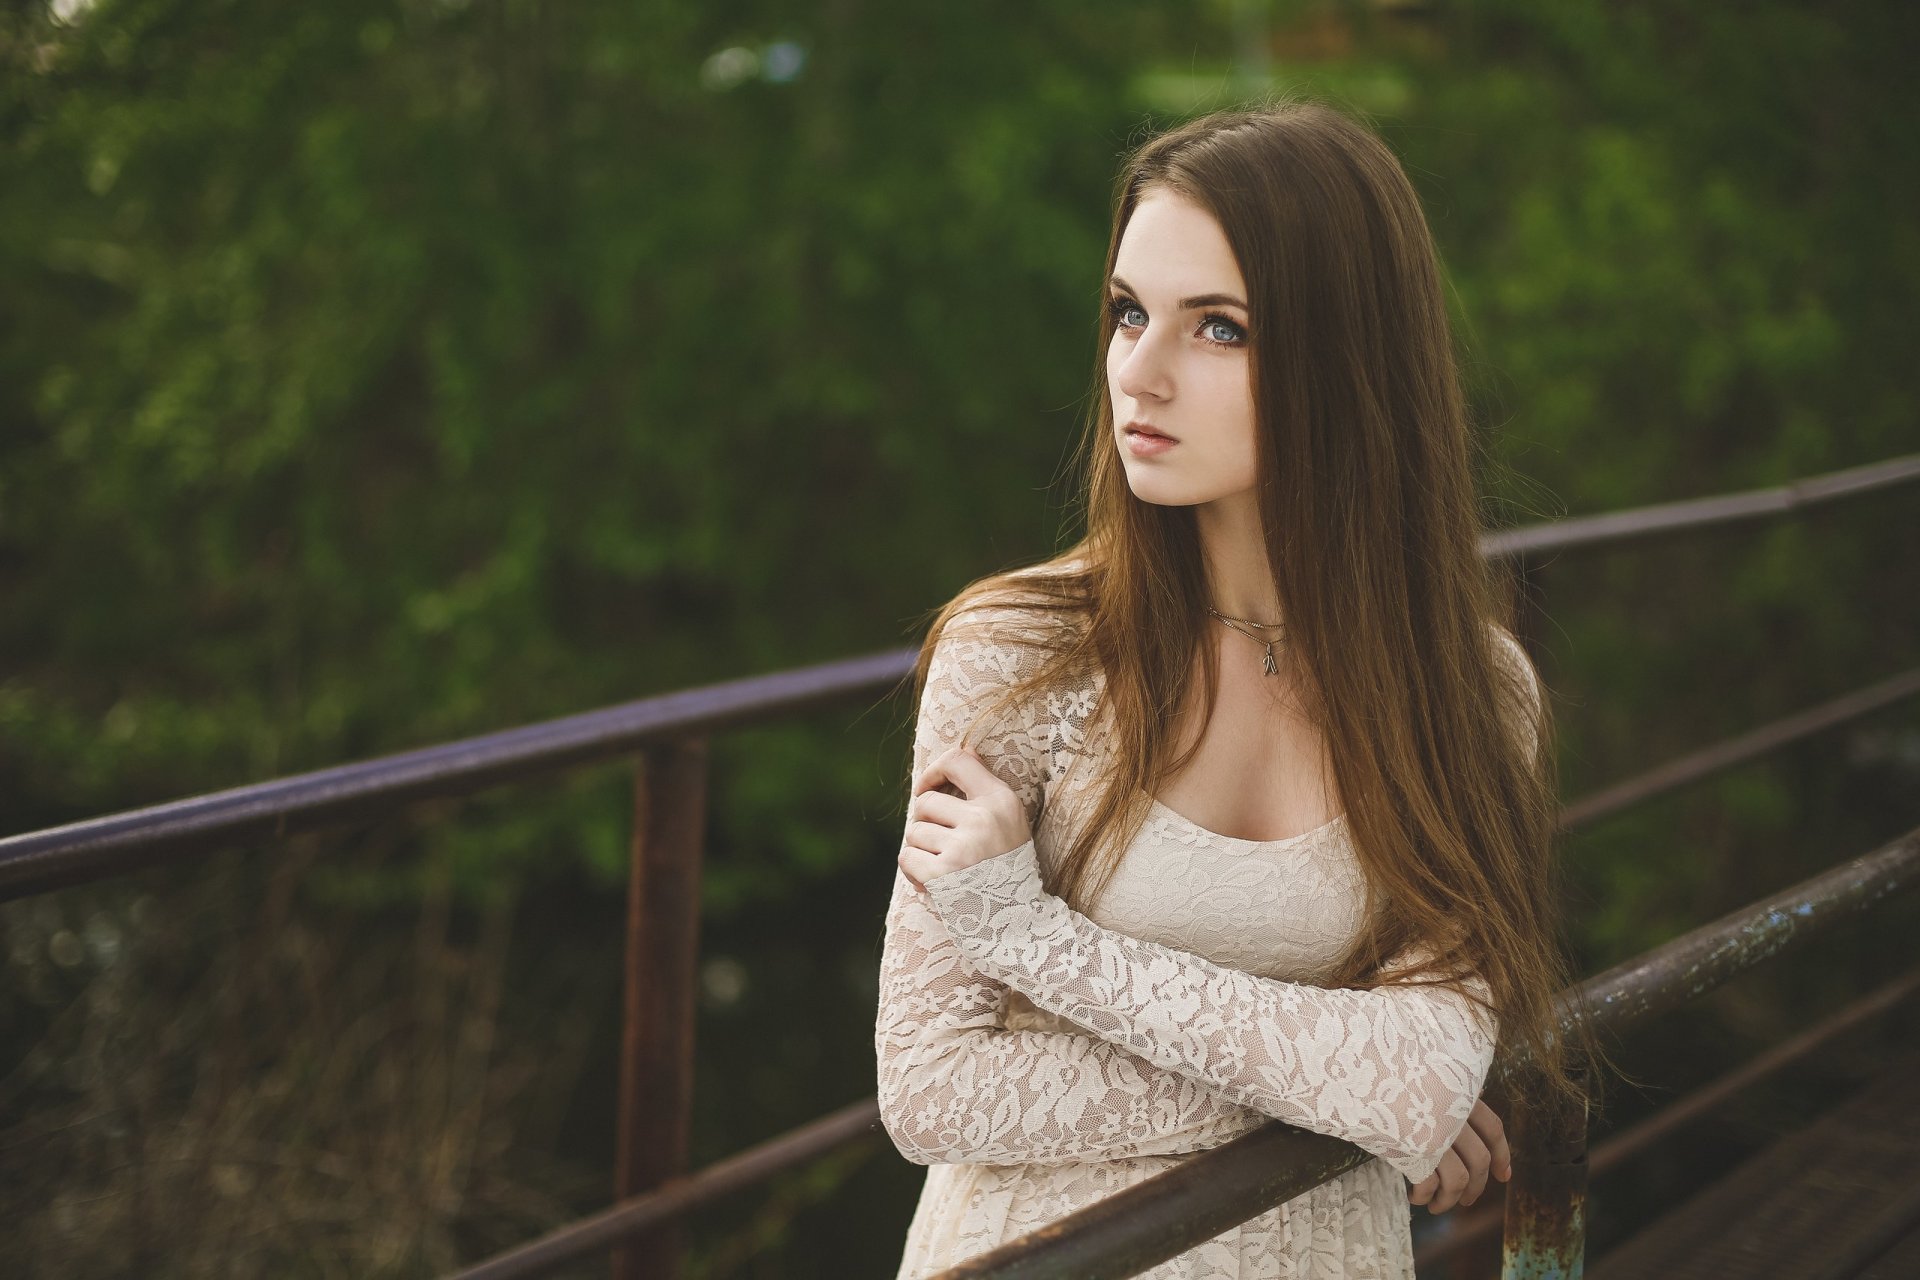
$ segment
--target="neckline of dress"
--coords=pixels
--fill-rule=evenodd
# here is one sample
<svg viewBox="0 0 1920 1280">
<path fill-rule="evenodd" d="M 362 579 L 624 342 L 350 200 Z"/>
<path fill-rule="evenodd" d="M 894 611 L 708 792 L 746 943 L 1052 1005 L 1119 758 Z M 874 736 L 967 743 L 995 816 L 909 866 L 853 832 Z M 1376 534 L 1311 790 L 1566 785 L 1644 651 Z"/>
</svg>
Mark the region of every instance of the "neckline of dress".
<svg viewBox="0 0 1920 1280">
<path fill-rule="evenodd" d="M 1201 826 L 1165 804 L 1156 797 L 1149 796 L 1155 809 L 1167 817 L 1197 833 L 1219 842 L 1248 849 L 1266 850 L 1287 847 L 1329 834 L 1344 824 L 1346 817 L 1344 812 L 1316 827 L 1294 835 L 1271 840 L 1255 840 L 1221 834 Z"/>
<path fill-rule="evenodd" d="M 1283 838 L 1262 841 L 1230 836 L 1205 828 L 1168 806 L 1157 797 L 1147 793 L 1153 809 L 1174 823 L 1215 842 L 1249 851 L 1264 851 L 1282 849 L 1313 840 L 1330 836 L 1345 825 L 1347 816 L 1344 811 L 1326 822 L 1312 829 Z M 1096 673 L 1094 683 L 1096 693 L 1103 693 L 1105 684 L 1104 674 Z M 1096 739 L 1096 744 L 1103 744 L 1104 739 Z M 1099 752 L 1101 745 L 1096 745 L 1094 749 Z"/>
</svg>

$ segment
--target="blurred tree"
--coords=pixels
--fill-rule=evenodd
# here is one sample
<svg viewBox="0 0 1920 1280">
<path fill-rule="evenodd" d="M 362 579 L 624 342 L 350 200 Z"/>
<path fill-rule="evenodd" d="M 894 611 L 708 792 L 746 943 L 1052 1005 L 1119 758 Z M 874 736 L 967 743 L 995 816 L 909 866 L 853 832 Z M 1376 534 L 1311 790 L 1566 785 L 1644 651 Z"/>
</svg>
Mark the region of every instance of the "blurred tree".
<svg viewBox="0 0 1920 1280">
<path fill-rule="evenodd" d="M 583 709 L 610 701 L 917 640 L 918 614 L 983 566 L 1044 552 L 1050 520 L 1036 491 L 1059 461 L 1090 369 L 1105 186 L 1131 120 L 1125 68 L 1170 20 L 1144 4 L 965 9 L 478 5 L 355 0 L 314 13 L 231 5 L 213 27 L 204 8 L 168 0 L 117 0 L 61 26 L 35 13 L 6 18 L 0 282 L 11 320 L 0 339 L 2 555 L 11 603 L 0 623 L 0 788 L 17 829 Z M 741 824 L 780 825 L 818 791 L 843 813 L 872 791 L 876 772 L 807 748 L 798 729 L 777 784 L 746 792 Z M 618 864 L 624 815 L 554 812 L 549 840 L 505 830 L 478 866 L 579 848 Z M 782 870 L 762 866 L 756 891 L 782 893 Z"/>
</svg>

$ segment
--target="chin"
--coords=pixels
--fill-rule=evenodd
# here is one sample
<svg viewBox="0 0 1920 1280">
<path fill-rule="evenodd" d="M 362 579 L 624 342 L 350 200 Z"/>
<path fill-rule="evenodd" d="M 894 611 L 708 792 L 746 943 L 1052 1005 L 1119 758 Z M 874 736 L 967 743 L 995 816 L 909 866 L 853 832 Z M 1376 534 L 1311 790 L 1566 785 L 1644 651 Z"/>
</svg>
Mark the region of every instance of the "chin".
<svg viewBox="0 0 1920 1280">
<path fill-rule="evenodd" d="M 1155 506 L 1192 506 L 1206 500 L 1203 496 L 1196 496 L 1187 486 L 1168 483 L 1165 476 L 1141 475 L 1129 466 L 1127 476 L 1130 490 L 1137 499 Z"/>
</svg>

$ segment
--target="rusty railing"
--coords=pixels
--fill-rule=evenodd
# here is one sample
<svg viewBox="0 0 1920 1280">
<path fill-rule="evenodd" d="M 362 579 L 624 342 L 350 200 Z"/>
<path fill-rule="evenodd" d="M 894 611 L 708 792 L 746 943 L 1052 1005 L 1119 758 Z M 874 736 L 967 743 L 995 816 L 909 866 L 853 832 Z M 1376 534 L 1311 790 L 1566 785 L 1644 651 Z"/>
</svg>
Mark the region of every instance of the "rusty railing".
<svg viewBox="0 0 1920 1280">
<path fill-rule="evenodd" d="M 706 744 L 711 734 L 896 689 L 909 677 L 918 649 L 912 647 L 645 698 L 595 711 L 0 839 L 0 901 L 195 857 L 222 847 L 390 815 L 426 799 L 464 795 L 546 773 L 633 755 L 636 759 L 614 1207 L 460 1273 L 463 1277 L 535 1276 L 589 1252 L 614 1248 L 616 1277 L 671 1276 L 677 1267 L 679 1221 L 688 1210 L 878 1132 L 877 1104 L 868 1098 L 688 1176 L 685 1169 L 693 1051 L 693 992 L 698 939 L 698 891 L 707 797 Z M 1048 1229 L 1052 1240 L 1080 1239 L 1086 1257 L 1143 1258 L 1132 1236 L 1153 1222 L 1221 1221 L 1202 1240 L 1368 1158 L 1357 1147 L 1275 1123 Z M 1920 481 L 1920 456 L 1909 456 L 1752 492 L 1557 521 L 1489 534 L 1482 554 L 1516 559 L 1532 595 L 1543 558 L 1789 515 Z M 1561 826 L 1577 825 L 1893 703 L 1920 688 L 1920 672 L 1910 672 L 1698 752 L 1568 807 Z M 1509 1193 L 1509 1258 L 1519 1239 L 1513 1209 L 1534 1197 L 1558 1206 L 1567 1188 L 1538 1182 L 1544 1166 L 1517 1161 Z M 1906 875 L 1912 836 L 1872 856 L 1875 874 Z M 1541 1132 L 1516 1115 L 1515 1138 L 1543 1151 Z M 1205 1170 L 1215 1180 L 1208 1189 L 1163 1181 Z M 1655 1000 L 1659 974 L 1650 970 L 1632 990 Z M 1843 908 L 1798 903 L 1825 921 Z M 1645 956 L 1649 962 L 1696 936 L 1691 935 Z M 1557 1141 L 1572 1151 L 1575 1131 L 1565 1126 Z M 993 1255 L 1037 1245 L 1016 1240 Z M 1032 1274 L 1017 1260 L 1005 1274 Z"/>
<path fill-rule="evenodd" d="M 1080 1280 L 1119 1280 L 1164 1261 L 1371 1158 L 1347 1142 L 1275 1121 L 942 1273 L 929 1280 L 1008 1280 L 1070 1276 Z M 1682 1006 L 1767 959 L 1797 947 L 1920 882 L 1920 827 L 1878 849 L 1750 905 L 1580 983 L 1561 995 L 1563 1027 L 1581 1018 L 1614 1035 L 1652 1015 Z M 1542 1118 L 1520 1110 L 1510 1130 L 1514 1173 L 1505 1190 L 1503 1277 L 1576 1277 L 1581 1274 L 1587 1165 L 1585 1112 Z"/>
</svg>

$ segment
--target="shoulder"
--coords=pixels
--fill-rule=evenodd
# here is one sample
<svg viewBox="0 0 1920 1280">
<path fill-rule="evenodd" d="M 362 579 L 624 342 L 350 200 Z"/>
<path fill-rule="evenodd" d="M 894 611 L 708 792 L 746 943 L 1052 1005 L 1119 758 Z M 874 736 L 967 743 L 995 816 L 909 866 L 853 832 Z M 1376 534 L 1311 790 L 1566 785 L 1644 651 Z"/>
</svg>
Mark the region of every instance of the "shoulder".
<svg viewBox="0 0 1920 1280">
<path fill-rule="evenodd" d="M 1030 611 L 1017 605 L 995 601 L 973 601 L 954 604 L 927 638 L 934 662 L 945 664 L 961 663 L 978 667 L 1008 666 L 1019 654 L 1039 653 L 1044 635 Z"/>
<path fill-rule="evenodd" d="M 926 639 L 938 650 L 994 649 L 1051 652 L 1074 638 L 1085 618 L 1088 599 L 1084 557 L 1065 557 L 987 576 L 970 584 L 944 605 Z"/>
<path fill-rule="evenodd" d="M 1509 716 L 1523 728 L 1530 752 L 1537 754 L 1539 748 L 1540 722 L 1544 699 L 1544 689 L 1539 673 L 1523 645 L 1508 629 L 1496 623 L 1489 623 L 1497 671 L 1510 707 Z"/>
<path fill-rule="evenodd" d="M 974 583 L 945 604 L 923 642 L 924 682 L 923 706 L 941 707 L 954 722 L 979 720 L 988 733 L 1016 733 L 1037 751 L 1066 721 L 1089 706 L 1084 645 L 1087 615 L 1083 577 L 1073 565 L 1062 571 L 1051 563 L 997 575 Z"/>
<path fill-rule="evenodd" d="M 1488 627 L 1492 637 L 1495 660 L 1503 676 L 1516 691 L 1531 702 L 1537 704 L 1541 697 L 1540 677 L 1524 646 L 1507 628 L 1497 623 L 1489 622 Z"/>
</svg>

